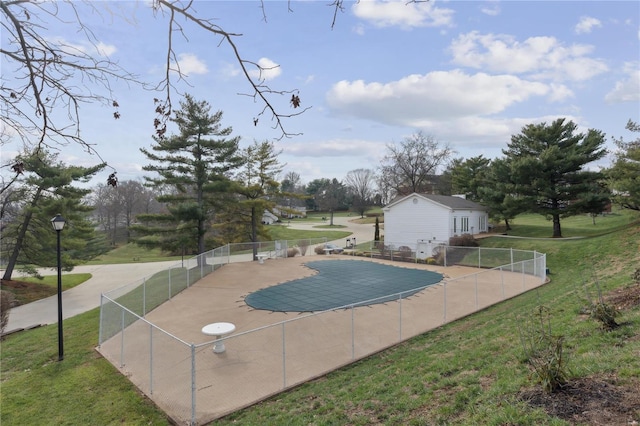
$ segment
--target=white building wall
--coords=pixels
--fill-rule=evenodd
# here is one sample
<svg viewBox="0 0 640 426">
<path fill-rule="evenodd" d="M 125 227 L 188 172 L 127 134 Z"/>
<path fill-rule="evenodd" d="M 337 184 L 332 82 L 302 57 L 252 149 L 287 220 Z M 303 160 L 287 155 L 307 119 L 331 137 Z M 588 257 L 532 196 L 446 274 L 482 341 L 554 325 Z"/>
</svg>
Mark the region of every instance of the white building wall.
<svg viewBox="0 0 640 426">
<path fill-rule="evenodd" d="M 413 196 L 395 205 L 384 209 L 384 240 L 386 245 L 406 245 L 415 250 L 419 240 L 440 243 L 448 243 L 451 218 L 450 210 L 438 204 L 417 196 Z"/>
</svg>

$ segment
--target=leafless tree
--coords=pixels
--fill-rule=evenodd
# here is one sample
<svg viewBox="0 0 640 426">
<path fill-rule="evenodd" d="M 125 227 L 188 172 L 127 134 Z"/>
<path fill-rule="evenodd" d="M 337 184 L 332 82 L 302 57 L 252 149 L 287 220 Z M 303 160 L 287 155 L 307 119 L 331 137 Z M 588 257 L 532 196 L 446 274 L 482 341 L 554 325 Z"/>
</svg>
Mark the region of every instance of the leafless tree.
<svg viewBox="0 0 640 426">
<path fill-rule="evenodd" d="M 102 103 L 110 106 L 114 120 L 120 117 L 117 95 L 112 89 L 113 81 L 122 81 L 158 91 L 161 95 L 155 97 L 155 110 L 157 114 L 153 124 L 157 136 L 164 136 L 167 122 L 172 112 L 172 94 L 179 92 L 176 83 L 187 79 L 180 69 L 177 53 L 174 49 L 174 37 L 194 38 L 202 32 L 231 49 L 250 88 L 244 95 L 253 97 L 261 107 L 253 117 L 253 122 L 256 126 L 263 115 L 270 115 L 273 128 L 281 130 L 281 138 L 297 135 L 286 131 L 282 120 L 301 114 L 311 107 L 303 107 L 299 89 L 279 90 L 267 85 L 263 76 L 267 69 L 255 62 L 242 56 L 235 41 L 240 35 L 217 25 L 215 16 L 206 17 L 195 9 L 204 5 L 190 0 L 153 0 L 141 10 L 153 12 L 158 23 L 166 26 L 167 37 L 164 74 L 159 82 L 145 82 L 121 67 L 106 54 L 92 29 L 82 18 L 88 14 L 100 14 L 126 22 L 136 17 L 120 16 L 108 6 L 100 10 L 100 3 L 89 1 L 72 1 L 0 0 L 2 43 L 0 50 L 4 65 L 0 95 L 3 112 L 0 118 L 3 126 L 0 143 L 15 137 L 21 138 L 26 147 L 37 150 L 46 147 L 58 149 L 70 143 L 78 143 L 89 153 L 99 155 L 98 149 L 82 137 L 80 107 L 82 103 Z M 75 26 L 80 37 L 72 43 L 49 34 L 53 21 Z M 274 98 L 287 95 L 293 112 L 282 112 L 275 109 Z M 338 12 L 343 10 L 343 0 L 335 0 L 327 5 L 334 9 L 333 27 Z M 267 19 L 264 1 L 260 0 L 264 21 Z M 252 77 L 251 71 L 259 70 L 259 78 Z M 88 44 L 89 48 L 79 46 Z"/>
<path fill-rule="evenodd" d="M 433 137 L 418 132 L 402 140 L 399 146 L 392 144 L 387 145 L 388 151 L 381 164 L 380 173 L 380 186 L 391 189 L 395 196 L 419 192 L 432 193 L 436 184 L 436 174 L 439 168 L 444 165 L 454 152 L 448 144 L 442 144 Z"/>
<path fill-rule="evenodd" d="M 362 216 L 368 207 L 370 207 L 373 203 L 372 199 L 374 194 L 375 176 L 374 171 L 370 169 L 364 169 L 362 168 L 349 171 L 345 177 L 345 184 L 352 197 L 352 208 Z"/>
</svg>

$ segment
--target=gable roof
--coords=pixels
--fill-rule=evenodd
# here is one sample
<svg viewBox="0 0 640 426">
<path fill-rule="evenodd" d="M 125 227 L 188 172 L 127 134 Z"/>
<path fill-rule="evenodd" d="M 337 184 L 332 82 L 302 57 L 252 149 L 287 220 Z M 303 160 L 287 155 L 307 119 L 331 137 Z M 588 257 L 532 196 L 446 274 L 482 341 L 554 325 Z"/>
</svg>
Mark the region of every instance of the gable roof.
<svg viewBox="0 0 640 426">
<path fill-rule="evenodd" d="M 386 207 L 388 207 L 401 202 L 413 196 L 418 196 L 429 200 L 454 210 L 475 210 L 484 211 L 488 210 L 485 206 L 469 200 L 459 197 L 441 195 L 417 193 L 413 193 L 405 196 L 398 197 L 390 202 Z"/>
</svg>

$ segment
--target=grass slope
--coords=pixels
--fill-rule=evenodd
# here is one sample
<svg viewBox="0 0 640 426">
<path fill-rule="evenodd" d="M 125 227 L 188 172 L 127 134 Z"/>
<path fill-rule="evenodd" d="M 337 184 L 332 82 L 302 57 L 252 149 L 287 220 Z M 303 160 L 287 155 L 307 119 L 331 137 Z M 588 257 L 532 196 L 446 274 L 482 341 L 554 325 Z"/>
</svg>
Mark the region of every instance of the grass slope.
<svg viewBox="0 0 640 426">
<path fill-rule="evenodd" d="M 483 246 L 510 247 L 545 252 L 553 281 L 546 286 L 430 332 L 216 422 L 222 424 L 262 425 L 267 424 L 307 425 L 347 424 L 356 425 L 383 424 L 478 424 L 559 425 L 567 423 L 525 403 L 517 396 L 519 391 L 535 386 L 523 357 L 518 335 L 518 326 L 523 316 L 529 315 L 540 303 L 551 309 L 553 332 L 565 335 L 573 376 L 614 375 L 623 383 L 637 383 L 640 372 L 639 339 L 640 311 L 638 307 L 625 311 L 619 319 L 622 326 L 611 332 L 604 333 L 597 323 L 581 315 L 585 283 L 592 283 L 596 276 L 604 292 L 631 284 L 631 273 L 640 263 L 640 226 L 634 225 L 610 233 L 603 227 L 599 236 L 575 240 L 523 240 L 489 238 L 482 241 Z M 137 392 L 133 386 L 93 350 L 98 340 L 98 309 L 64 321 L 66 360 L 57 363 L 57 328 L 53 325 L 9 336 L 2 344 L 0 424 L 5 425 L 44 424 L 170 424 L 163 413 Z M 636 411 L 634 420 L 640 420 L 640 414 Z"/>
</svg>

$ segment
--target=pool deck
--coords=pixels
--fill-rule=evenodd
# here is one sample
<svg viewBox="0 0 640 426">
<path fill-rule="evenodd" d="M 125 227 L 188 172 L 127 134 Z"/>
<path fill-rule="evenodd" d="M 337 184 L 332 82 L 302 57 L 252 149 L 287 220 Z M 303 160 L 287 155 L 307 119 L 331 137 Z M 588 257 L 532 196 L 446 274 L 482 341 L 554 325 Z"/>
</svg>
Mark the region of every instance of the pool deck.
<svg viewBox="0 0 640 426">
<path fill-rule="evenodd" d="M 206 423 L 357 360 L 491 305 L 542 285 L 539 278 L 513 272 L 503 273 L 466 267 L 447 267 L 377 260 L 340 255 L 268 259 L 262 264 L 255 262 L 228 264 L 198 282 L 148 314 L 147 320 L 183 341 L 196 345 L 196 391 L 197 424 Z M 444 280 L 401 302 L 399 310 L 398 302 L 360 307 L 316 315 L 276 312 L 253 309 L 243 301 L 247 295 L 262 288 L 317 274 L 302 264 L 307 261 L 329 261 L 354 260 L 385 263 L 398 267 L 423 269 L 443 273 Z M 153 349 L 163 347 L 161 355 L 154 355 L 155 372 L 151 380 L 149 362 L 138 358 L 133 354 L 149 352 L 149 326 L 135 324 L 127 329 L 126 354 L 118 348 L 124 337 L 117 336 L 103 343 L 99 351 L 178 423 L 182 424 L 190 419 L 191 389 L 190 384 L 191 352 L 174 343 L 176 350 L 168 350 L 154 337 Z M 226 353 L 214 354 L 211 349 L 212 338 L 201 333 L 203 325 L 216 322 L 231 322 L 237 329 L 225 339 Z M 126 357 L 126 362 L 122 366 L 119 357 Z M 182 381 L 190 383 L 187 388 Z M 270 326 L 285 321 L 279 326 Z M 258 332 L 246 333 L 261 328 Z M 485 272 L 473 278 L 479 272 Z"/>
</svg>

